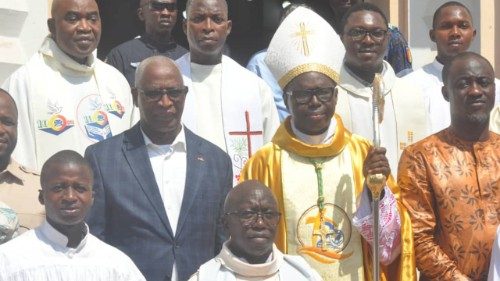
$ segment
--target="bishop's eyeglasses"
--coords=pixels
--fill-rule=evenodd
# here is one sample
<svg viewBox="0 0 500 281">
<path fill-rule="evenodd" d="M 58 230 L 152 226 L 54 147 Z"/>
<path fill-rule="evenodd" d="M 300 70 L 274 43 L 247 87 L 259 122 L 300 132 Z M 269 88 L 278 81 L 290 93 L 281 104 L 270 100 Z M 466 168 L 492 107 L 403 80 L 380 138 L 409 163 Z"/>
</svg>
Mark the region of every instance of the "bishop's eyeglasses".
<svg viewBox="0 0 500 281">
<path fill-rule="evenodd" d="M 286 94 L 291 96 L 298 104 L 308 104 L 311 100 L 313 96 L 317 96 L 315 97 L 322 102 L 326 102 L 330 101 L 333 96 L 335 92 L 335 87 L 325 87 L 327 88 L 322 88 L 303 90 L 299 90 L 289 91 L 285 92 Z"/>
<path fill-rule="evenodd" d="M 236 211 L 232 212 L 228 212 L 224 215 L 234 215 L 239 218 L 241 223 L 245 226 L 252 226 L 257 223 L 259 216 L 263 221 L 263 222 L 269 226 L 275 226 L 278 224 L 281 213 L 272 211 Z"/>
</svg>

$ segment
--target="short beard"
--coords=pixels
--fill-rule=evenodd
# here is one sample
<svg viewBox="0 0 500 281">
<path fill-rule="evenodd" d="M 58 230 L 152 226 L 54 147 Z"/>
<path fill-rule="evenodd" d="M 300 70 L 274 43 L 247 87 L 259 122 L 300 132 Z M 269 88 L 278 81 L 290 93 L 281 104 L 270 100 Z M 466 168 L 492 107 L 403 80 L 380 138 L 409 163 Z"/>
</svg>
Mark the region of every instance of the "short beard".
<svg viewBox="0 0 500 281">
<path fill-rule="evenodd" d="M 468 114 L 462 117 L 456 118 L 462 123 L 467 123 L 477 125 L 481 125 L 488 124 L 489 122 L 490 117 L 489 114 L 483 113 L 470 113 L 472 114 Z"/>
</svg>

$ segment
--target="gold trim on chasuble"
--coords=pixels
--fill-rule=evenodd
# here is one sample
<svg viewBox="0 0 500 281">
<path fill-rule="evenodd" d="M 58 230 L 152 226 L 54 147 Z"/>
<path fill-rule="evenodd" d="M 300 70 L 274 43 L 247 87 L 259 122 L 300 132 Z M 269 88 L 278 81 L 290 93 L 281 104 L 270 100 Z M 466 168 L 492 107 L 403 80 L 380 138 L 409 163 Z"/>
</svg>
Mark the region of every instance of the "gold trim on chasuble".
<svg viewBox="0 0 500 281">
<path fill-rule="evenodd" d="M 281 154 L 281 168 L 283 189 L 284 217 L 286 223 L 287 249 L 289 254 L 298 254 L 307 260 L 309 264 L 318 271 L 324 280 L 364 280 L 362 241 L 359 233 L 352 225 L 352 219 L 356 210 L 356 201 L 357 193 L 353 182 L 352 161 L 349 150 L 345 149 L 340 154 L 322 159 L 322 173 L 324 204 L 323 212 L 318 205 L 318 181 L 315 166 L 311 163 L 311 159 L 283 150 Z"/>
</svg>

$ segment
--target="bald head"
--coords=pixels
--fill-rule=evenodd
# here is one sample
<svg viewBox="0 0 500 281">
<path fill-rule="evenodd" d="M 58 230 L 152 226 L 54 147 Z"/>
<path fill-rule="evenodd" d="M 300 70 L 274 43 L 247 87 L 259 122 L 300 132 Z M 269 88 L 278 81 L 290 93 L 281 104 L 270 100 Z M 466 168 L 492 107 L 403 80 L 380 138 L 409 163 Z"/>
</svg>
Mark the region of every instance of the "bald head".
<svg viewBox="0 0 500 281">
<path fill-rule="evenodd" d="M 4 101 L 5 99 L 4 104 L 7 104 L 13 108 L 16 114 L 16 121 L 17 119 L 17 112 L 18 112 L 16 103 L 15 101 L 10 94 L 5 90 L 0 88 L 0 96 Z"/>
<path fill-rule="evenodd" d="M 65 150 L 58 152 L 49 158 L 44 164 L 41 171 L 41 176 L 40 178 L 42 189 L 44 189 L 49 178 L 60 173 L 60 168 L 69 166 L 78 167 L 81 172 L 89 176 L 93 181 L 93 174 L 90 165 L 87 160 L 83 158 L 80 154 L 74 151 L 70 150 Z"/>
<path fill-rule="evenodd" d="M 480 55 L 476 53 L 472 52 L 465 52 L 457 55 L 447 64 L 444 67 L 442 72 L 442 76 L 443 82 L 445 85 L 449 84 L 450 74 L 452 75 L 455 73 L 451 71 L 451 70 L 457 67 L 457 64 L 461 64 L 466 61 L 470 62 L 474 61 L 481 64 L 493 73 L 493 68 L 491 64 L 487 59 Z"/>
<path fill-rule="evenodd" d="M 164 56 L 154 56 L 146 59 L 141 62 L 138 67 L 136 71 L 135 78 L 135 87 L 139 88 L 143 87 L 144 76 L 148 73 L 150 69 L 155 68 L 160 68 L 167 69 L 171 74 L 175 76 L 182 81 L 182 76 L 175 62 L 169 58 Z"/>
<path fill-rule="evenodd" d="M 272 201 L 274 206 L 277 208 L 277 202 L 274 196 L 268 187 L 256 180 L 247 180 L 235 186 L 228 194 L 225 201 L 224 208 L 224 213 L 231 212 L 237 210 L 241 204 L 250 198 L 254 194 L 259 194 L 261 199 Z"/>
</svg>

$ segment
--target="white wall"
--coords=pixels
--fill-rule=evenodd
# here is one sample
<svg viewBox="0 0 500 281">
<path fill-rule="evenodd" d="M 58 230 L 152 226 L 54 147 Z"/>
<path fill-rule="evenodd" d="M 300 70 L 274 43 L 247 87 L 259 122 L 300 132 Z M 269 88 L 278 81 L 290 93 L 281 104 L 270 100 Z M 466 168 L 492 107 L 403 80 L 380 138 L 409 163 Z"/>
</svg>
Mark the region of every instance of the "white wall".
<svg viewBox="0 0 500 281">
<path fill-rule="evenodd" d="M 409 32 L 408 38 L 413 57 L 413 68 L 417 69 L 428 63 L 433 61 L 437 52 L 435 43 L 430 40 L 428 33 L 432 26 L 432 18 L 435 10 L 441 5 L 449 1 L 447 0 L 408 0 L 408 10 Z M 475 39 L 471 46 L 470 50 L 476 52 L 480 52 L 480 5 L 478 0 L 458 0 L 471 10 L 474 25 L 477 31 L 477 34 Z"/>
<path fill-rule="evenodd" d="M 48 31 L 46 24 L 48 9 L 47 1 L 41 0 L 0 0 L 0 84 L 14 71 L 23 64 L 37 51 Z"/>
</svg>

